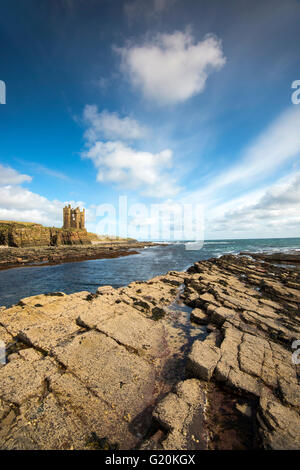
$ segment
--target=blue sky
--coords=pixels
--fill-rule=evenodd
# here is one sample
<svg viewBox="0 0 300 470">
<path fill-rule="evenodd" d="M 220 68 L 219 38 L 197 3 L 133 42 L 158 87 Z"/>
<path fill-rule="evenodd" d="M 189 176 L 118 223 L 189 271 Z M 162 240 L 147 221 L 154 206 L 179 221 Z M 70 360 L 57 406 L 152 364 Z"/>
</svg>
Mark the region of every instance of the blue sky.
<svg viewBox="0 0 300 470">
<path fill-rule="evenodd" d="M 221 0 L 47 0 L 5 1 L 0 2 L 0 79 L 6 83 L 6 105 L 0 105 L 0 219 L 33 221 L 49 225 L 61 226 L 61 209 L 66 202 L 87 207 L 87 229 L 99 231 L 99 206 L 103 204 L 117 205 L 119 196 L 128 196 L 128 204 L 202 204 L 205 210 L 205 238 L 239 238 L 299 236 L 300 220 L 300 105 L 291 104 L 292 83 L 299 78 L 300 1 L 296 0 L 279 1 Z"/>
</svg>

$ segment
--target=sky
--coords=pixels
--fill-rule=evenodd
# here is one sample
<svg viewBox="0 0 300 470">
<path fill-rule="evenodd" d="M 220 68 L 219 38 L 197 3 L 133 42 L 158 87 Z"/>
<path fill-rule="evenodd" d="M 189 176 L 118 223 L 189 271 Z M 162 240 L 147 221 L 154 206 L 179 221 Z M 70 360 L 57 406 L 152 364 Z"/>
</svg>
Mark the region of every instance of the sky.
<svg viewBox="0 0 300 470">
<path fill-rule="evenodd" d="M 300 237 L 300 103 L 300 50 L 300 0 L 290 0 L 123 0 L 0 0 L 0 81 L 6 85 L 6 104 L 0 104 L 0 220 L 30 221 L 56 227 L 62 226 L 62 208 L 66 203 L 86 208 L 86 224 L 88 231 L 114 233 L 120 217 L 120 200 L 126 200 L 130 220 L 139 226 L 139 238 L 158 238 L 148 229 L 153 216 L 152 208 L 158 205 L 165 208 L 202 206 L 204 215 L 204 235 L 206 239 L 292 237 Z"/>
</svg>

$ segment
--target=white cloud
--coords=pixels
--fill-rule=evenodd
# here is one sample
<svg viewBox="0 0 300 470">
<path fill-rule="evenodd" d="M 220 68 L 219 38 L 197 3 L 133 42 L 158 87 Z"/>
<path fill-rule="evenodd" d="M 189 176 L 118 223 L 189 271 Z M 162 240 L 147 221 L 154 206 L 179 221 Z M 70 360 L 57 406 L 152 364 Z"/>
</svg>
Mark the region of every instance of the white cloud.
<svg viewBox="0 0 300 470">
<path fill-rule="evenodd" d="M 144 96 L 161 104 L 171 104 L 185 101 L 194 95 L 203 91 L 208 77 L 212 71 L 221 69 L 226 61 L 222 49 L 221 41 L 212 35 L 207 35 L 202 41 L 196 42 L 190 32 L 177 31 L 172 34 L 158 34 L 152 40 L 140 45 L 129 45 L 123 48 L 116 49 L 121 55 L 123 71 L 128 75 L 133 85 L 142 90 Z"/>
<path fill-rule="evenodd" d="M 178 193 L 180 189 L 173 178 L 166 172 L 172 168 L 172 150 L 166 149 L 156 154 L 147 151 L 137 150 L 125 142 L 139 140 L 149 136 L 149 130 L 132 118 L 128 117 L 121 118 L 117 113 L 110 113 L 106 111 L 99 113 L 96 105 L 88 105 L 84 107 L 83 121 L 87 127 L 84 136 L 86 143 L 86 149 L 82 153 L 82 157 L 91 159 L 97 169 L 97 180 L 100 182 L 115 183 L 122 189 L 137 190 L 144 196 L 162 198 L 172 196 Z"/>
<path fill-rule="evenodd" d="M 69 176 L 59 171 L 55 170 L 52 169 L 38 163 L 29 161 L 27 160 L 16 158 L 18 159 L 14 159 L 23 165 L 24 166 L 25 165 L 32 171 L 36 173 L 46 175 L 55 178 L 67 181 L 68 180 L 70 180 Z M 16 183 L 11 183 L 14 184 Z"/>
<path fill-rule="evenodd" d="M 286 178 L 272 187 L 268 190 L 266 192 L 260 200 L 254 207 L 258 210 L 267 210 L 271 211 L 282 210 L 291 209 L 289 208 L 297 209 L 300 216 L 300 173 L 298 173 L 289 178 Z"/>
<path fill-rule="evenodd" d="M 61 225 L 63 203 L 58 201 L 50 201 L 46 198 L 30 191 L 20 186 L 9 185 L 0 187 L 0 220 L 7 220 L 26 221 L 45 224 L 57 225 Z"/>
<path fill-rule="evenodd" d="M 122 118 L 116 113 L 111 113 L 105 110 L 99 113 L 96 105 L 86 105 L 83 114 L 83 121 L 88 127 L 84 135 L 87 141 L 92 142 L 96 141 L 99 138 L 112 139 L 131 140 L 140 139 L 147 134 L 147 130 L 135 120 L 127 116 Z"/>
<path fill-rule="evenodd" d="M 167 149 L 155 154 L 148 152 L 136 150 L 119 141 L 111 142 L 107 142 L 97 141 L 86 151 L 82 154 L 84 158 L 90 158 L 98 170 L 97 179 L 100 182 L 111 182 L 116 183 L 121 187 L 135 190 L 139 189 L 143 195 L 157 197 L 166 197 L 175 195 L 179 190 L 175 183 L 165 171 L 172 168 L 172 154 L 171 150 Z"/>
<path fill-rule="evenodd" d="M 81 202 L 70 201 L 64 202 L 56 200 L 51 201 L 44 197 L 21 186 L 22 183 L 31 181 L 33 179 L 30 176 L 21 174 L 14 169 L 0 164 L 0 220 L 8 220 L 38 223 L 49 226 L 62 226 L 62 210 L 65 204 L 69 203 L 76 207 L 85 205 Z M 63 178 L 62 174 L 50 170 L 42 166 L 36 165 L 40 171 L 44 171 L 53 176 Z"/>
<path fill-rule="evenodd" d="M 74 207 L 86 207 L 83 201 L 67 201 L 63 202 L 58 200 L 51 201 L 40 195 L 18 185 L 7 185 L 0 187 L 0 220 L 11 220 L 38 223 L 48 226 L 53 226 L 62 227 L 62 209 L 66 204 L 70 204 Z M 91 211 L 87 211 L 89 215 Z"/>
<path fill-rule="evenodd" d="M 30 176 L 18 173 L 17 171 L 12 168 L 8 166 L 4 166 L 0 163 L 0 185 L 15 184 L 20 184 L 24 182 L 29 182 L 33 179 Z"/>
<path fill-rule="evenodd" d="M 291 175 L 256 195 L 252 193 L 238 200 L 234 200 L 224 205 L 209 213 L 207 217 L 208 226 L 207 231 L 211 233 L 217 233 L 221 232 L 226 235 L 236 237 L 245 235 L 251 237 L 280 237 L 299 236 L 300 230 L 300 172 L 295 175 Z"/>
</svg>

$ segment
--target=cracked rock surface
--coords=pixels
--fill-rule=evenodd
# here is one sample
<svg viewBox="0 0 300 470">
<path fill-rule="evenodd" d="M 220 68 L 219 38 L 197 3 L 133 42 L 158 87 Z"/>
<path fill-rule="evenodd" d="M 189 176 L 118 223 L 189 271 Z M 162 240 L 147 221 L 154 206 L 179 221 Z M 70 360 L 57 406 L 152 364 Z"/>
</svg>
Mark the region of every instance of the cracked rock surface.
<svg viewBox="0 0 300 470">
<path fill-rule="evenodd" d="M 195 341 L 188 357 L 187 366 L 187 373 L 191 376 L 222 388 L 225 393 L 244 398 L 249 403 L 248 414 L 255 417 L 253 432 L 258 434 L 255 446 L 276 449 L 300 449 L 300 399 L 299 368 L 292 360 L 292 342 L 300 337 L 300 312 L 299 308 L 300 296 L 300 274 L 291 270 L 284 270 L 268 264 L 256 262 L 248 258 L 229 255 L 220 258 L 197 263 L 188 270 L 189 276 L 185 282 L 184 302 L 196 308 L 199 317 L 199 309 L 208 317 L 206 321 L 216 327 L 203 342 Z"/>
<path fill-rule="evenodd" d="M 0 367 L 0 449 L 7 449 L 191 449 L 296 449 L 300 447 L 300 400 L 299 367 L 292 360 L 292 342 L 300 338 L 300 276 L 298 272 L 240 256 L 227 255 L 220 258 L 195 263 L 187 272 L 171 272 L 145 282 L 135 282 L 123 288 L 100 287 L 95 295 L 85 291 L 69 295 L 57 293 L 26 298 L 11 308 L 0 308 L 0 340 L 6 344 L 6 364 Z"/>
<path fill-rule="evenodd" d="M 173 288 L 183 283 L 184 275 L 173 273 L 142 283 L 138 282 L 121 289 L 99 288 L 96 296 L 84 291 L 69 295 L 61 293 L 23 298 L 18 305 L 0 311 L 0 339 L 6 344 L 7 363 L 0 368 L 0 449 L 66 449 L 115 448 L 128 449 L 138 446 L 151 424 L 153 405 L 162 392 L 172 388 L 163 379 L 170 354 L 166 330 L 163 321 L 153 320 L 153 309 L 162 309 L 175 299 L 178 290 Z"/>
</svg>

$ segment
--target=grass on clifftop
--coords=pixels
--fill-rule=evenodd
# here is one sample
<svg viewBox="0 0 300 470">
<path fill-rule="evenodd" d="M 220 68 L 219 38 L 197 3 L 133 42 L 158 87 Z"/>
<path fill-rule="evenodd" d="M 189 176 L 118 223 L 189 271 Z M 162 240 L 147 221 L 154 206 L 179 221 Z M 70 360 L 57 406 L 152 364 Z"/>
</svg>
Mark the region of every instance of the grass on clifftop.
<svg viewBox="0 0 300 470">
<path fill-rule="evenodd" d="M 129 242 L 131 241 L 133 242 L 138 241 L 132 238 L 122 238 L 117 236 L 99 235 L 94 233 L 88 232 L 88 235 L 91 240 L 96 241 L 104 242 L 109 241 L 117 242 L 120 241 L 125 241 Z"/>
<path fill-rule="evenodd" d="M 133 242 L 137 240 L 130 238 L 123 238 L 115 236 L 101 235 L 96 234 L 91 232 L 87 232 L 87 235 L 90 240 L 96 242 L 115 242 L 122 241 Z M 0 220 L 0 228 L 13 228 L 11 227 L 20 228 L 32 228 L 37 227 L 50 228 L 50 227 L 46 227 L 41 224 L 31 222 L 27 222 L 11 221 Z M 51 227 L 52 228 L 60 231 L 73 232 L 82 232 L 82 229 L 67 229 L 55 227 Z"/>
<path fill-rule="evenodd" d="M 5 221 L 0 220 L 0 225 L 13 226 L 15 225 L 21 228 L 22 227 L 28 227 L 39 226 L 43 226 L 40 224 L 30 222 L 26 222 L 10 221 Z"/>
</svg>

